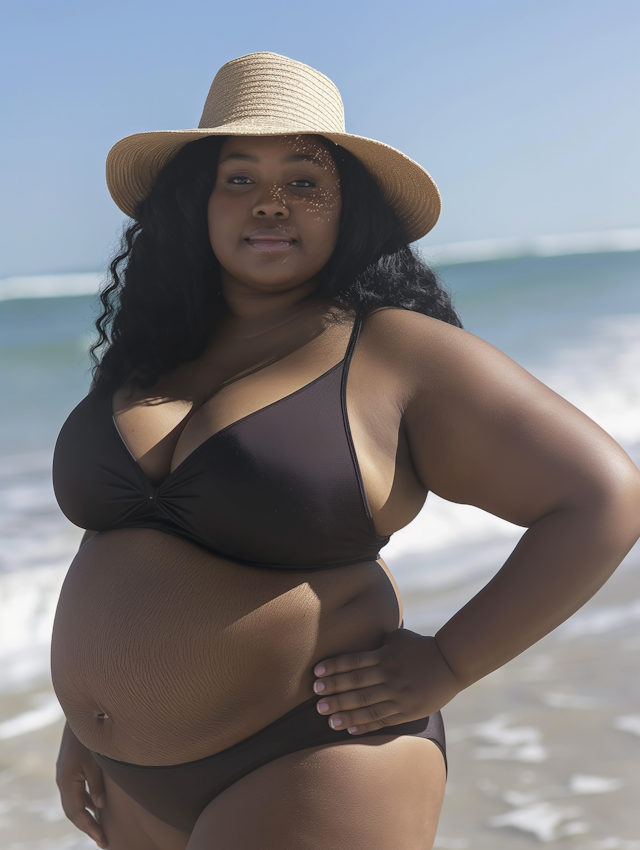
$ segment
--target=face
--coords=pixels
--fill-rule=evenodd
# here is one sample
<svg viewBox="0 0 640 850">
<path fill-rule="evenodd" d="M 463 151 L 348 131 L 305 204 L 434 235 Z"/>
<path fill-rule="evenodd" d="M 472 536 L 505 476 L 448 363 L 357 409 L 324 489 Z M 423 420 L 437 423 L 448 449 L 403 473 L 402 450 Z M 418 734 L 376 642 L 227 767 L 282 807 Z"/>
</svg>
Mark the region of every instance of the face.
<svg viewBox="0 0 640 850">
<path fill-rule="evenodd" d="M 221 149 L 216 183 L 208 204 L 208 227 L 212 248 L 221 265 L 223 286 L 240 285 L 265 293 L 286 291 L 307 284 L 313 285 L 314 279 L 330 258 L 337 240 L 341 203 L 340 186 L 336 166 L 327 148 L 312 136 L 228 137 Z"/>
</svg>

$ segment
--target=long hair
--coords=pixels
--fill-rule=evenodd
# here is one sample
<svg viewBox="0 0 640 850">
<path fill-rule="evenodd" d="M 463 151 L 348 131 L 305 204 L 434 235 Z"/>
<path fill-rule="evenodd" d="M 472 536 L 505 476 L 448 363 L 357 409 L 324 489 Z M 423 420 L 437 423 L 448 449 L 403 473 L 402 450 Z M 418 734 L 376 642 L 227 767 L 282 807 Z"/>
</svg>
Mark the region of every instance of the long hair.
<svg viewBox="0 0 640 850">
<path fill-rule="evenodd" d="M 95 387 L 109 392 L 131 380 L 142 387 L 152 386 L 161 375 L 201 354 L 225 309 L 220 280 L 220 268 L 210 244 L 207 220 L 207 205 L 216 180 L 219 152 L 225 137 L 208 136 L 185 145 L 161 170 L 148 196 L 136 207 L 135 220 L 125 228 L 120 246 L 110 264 L 107 282 L 100 294 L 101 311 L 96 321 L 97 338 L 90 349 Z M 431 269 L 412 251 L 402 222 L 385 201 L 377 184 L 359 160 L 345 149 L 321 137 L 333 156 L 340 177 L 342 206 L 337 242 L 332 256 L 321 273 L 317 294 L 344 308 L 399 307 L 428 315 L 461 328 L 461 323 L 446 292 Z"/>
</svg>

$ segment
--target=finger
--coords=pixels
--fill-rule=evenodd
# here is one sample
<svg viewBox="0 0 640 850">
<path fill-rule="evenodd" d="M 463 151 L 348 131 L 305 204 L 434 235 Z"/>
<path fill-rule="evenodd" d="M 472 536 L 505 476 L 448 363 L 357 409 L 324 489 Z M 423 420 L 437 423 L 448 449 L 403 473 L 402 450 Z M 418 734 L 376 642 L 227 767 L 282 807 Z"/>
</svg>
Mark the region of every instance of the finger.
<svg viewBox="0 0 640 850">
<path fill-rule="evenodd" d="M 316 707 L 320 714 L 328 715 L 341 712 L 350 711 L 385 702 L 390 700 L 392 693 L 386 684 L 376 685 L 376 686 L 329 697 L 324 698 L 317 703 Z"/>
<path fill-rule="evenodd" d="M 106 803 L 106 798 L 103 772 L 97 763 L 93 762 L 91 766 L 88 765 L 85 767 L 86 779 L 92 801 L 97 808 L 103 808 Z"/>
<path fill-rule="evenodd" d="M 95 812 L 99 808 L 88 792 L 86 778 L 84 774 L 84 770 L 81 768 L 74 776 L 58 776 L 56 780 L 60 792 L 63 808 L 67 806 L 69 810 L 80 811 L 86 808 Z"/>
<path fill-rule="evenodd" d="M 101 827 L 89 810 L 95 811 L 96 807 L 85 787 L 84 780 L 75 780 L 61 792 L 61 801 L 63 810 L 68 819 L 79 829 L 87 834 L 101 847 L 107 848 L 106 838 Z"/>
<path fill-rule="evenodd" d="M 341 731 L 360 726 L 375 723 L 379 724 L 378 728 L 389 725 L 392 717 L 398 717 L 395 723 L 402 722 L 398 706 L 393 702 L 387 699 L 387 701 L 371 705 L 363 708 L 350 711 L 342 711 L 332 715 L 329 718 L 329 724 L 332 729 Z"/>
<path fill-rule="evenodd" d="M 350 726 L 347 730 L 349 734 L 355 737 L 383 728 L 387 728 L 390 735 L 394 734 L 393 729 L 394 726 L 404 722 L 407 719 L 400 715 L 389 718 L 387 722 L 377 722 L 366 724 L 361 724 L 357 726 Z"/>
<path fill-rule="evenodd" d="M 107 844 L 106 837 L 102 828 L 92 815 L 86 808 L 79 806 L 76 800 L 66 804 L 63 798 L 62 805 L 63 809 L 66 816 L 78 829 L 88 835 L 101 848 L 107 848 Z M 91 801 L 87 794 L 89 806 Z"/>
<path fill-rule="evenodd" d="M 324 696 L 343 693 L 382 684 L 385 680 L 382 667 L 378 664 L 374 666 L 356 669 L 348 672 L 316 680 L 313 686 L 314 692 Z"/>
<path fill-rule="evenodd" d="M 319 677 L 345 672 L 356 669 L 373 666 L 379 663 L 381 657 L 379 649 L 372 651 L 351 653 L 322 661 L 317 664 L 314 669 L 314 674 Z"/>
</svg>

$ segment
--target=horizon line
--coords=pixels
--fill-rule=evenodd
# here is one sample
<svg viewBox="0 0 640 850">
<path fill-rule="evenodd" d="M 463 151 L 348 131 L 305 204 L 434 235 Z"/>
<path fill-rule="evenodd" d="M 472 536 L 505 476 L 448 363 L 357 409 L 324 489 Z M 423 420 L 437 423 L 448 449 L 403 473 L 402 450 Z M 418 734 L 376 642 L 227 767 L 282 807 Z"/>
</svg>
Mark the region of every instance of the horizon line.
<svg viewBox="0 0 640 850">
<path fill-rule="evenodd" d="M 439 267 L 478 262 L 488 262 L 529 257 L 546 257 L 601 253 L 640 251 L 640 227 L 613 230 L 528 237 L 515 237 L 474 240 L 433 245 L 424 245 L 424 239 L 418 241 L 419 249 L 429 263 Z M 94 271 L 23 275 L 16 275 L 0 278 L 0 301 L 37 298 L 65 297 L 96 294 L 105 272 Z"/>
</svg>

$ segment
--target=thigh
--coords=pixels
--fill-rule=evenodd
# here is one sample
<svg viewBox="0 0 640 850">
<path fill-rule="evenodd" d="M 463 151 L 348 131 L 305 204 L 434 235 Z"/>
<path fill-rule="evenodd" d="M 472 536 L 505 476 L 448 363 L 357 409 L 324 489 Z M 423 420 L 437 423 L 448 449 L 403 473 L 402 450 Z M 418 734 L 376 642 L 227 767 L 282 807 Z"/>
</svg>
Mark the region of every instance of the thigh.
<svg viewBox="0 0 640 850">
<path fill-rule="evenodd" d="M 212 801 L 198 820 L 188 845 L 189 850 L 367 850 L 431 850 L 444 794 L 445 768 L 442 754 L 432 741 L 410 736 L 392 737 L 382 736 L 358 743 L 338 744 L 310 749 L 277 759 L 240 780 Z"/>
<path fill-rule="evenodd" d="M 105 775 L 105 786 L 106 806 L 100 812 L 100 820 L 106 835 L 109 850 L 185 850 L 190 836 L 161 821 L 141 806 Z"/>
</svg>

